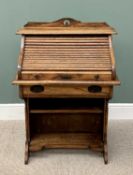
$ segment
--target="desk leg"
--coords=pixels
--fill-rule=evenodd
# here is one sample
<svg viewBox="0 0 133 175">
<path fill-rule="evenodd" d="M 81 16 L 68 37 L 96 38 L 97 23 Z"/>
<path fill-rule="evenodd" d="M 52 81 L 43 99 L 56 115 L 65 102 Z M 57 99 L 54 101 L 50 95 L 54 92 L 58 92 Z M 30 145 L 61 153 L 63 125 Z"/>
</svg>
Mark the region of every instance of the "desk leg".
<svg viewBox="0 0 133 175">
<path fill-rule="evenodd" d="M 25 101 L 25 123 L 26 135 L 25 150 L 25 154 L 24 163 L 27 164 L 28 164 L 29 156 L 29 149 L 30 137 L 30 133 L 29 118 L 29 100 L 27 99 L 23 100 Z"/>
<path fill-rule="evenodd" d="M 107 137 L 108 123 L 108 101 L 106 98 L 104 101 L 104 114 L 103 127 L 104 125 L 103 130 L 103 144 L 104 142 L 103 151 L 103 155 L 105 164 L 109 163 L 108 162 L 108 150 Z"/>
<path fill-rule="evenodd" d="M 25 156 L 24 163 L 27 164 L 28 164 L 29 156 L 29 147 L 27 142 L 25 142 Z"/>
</svg>

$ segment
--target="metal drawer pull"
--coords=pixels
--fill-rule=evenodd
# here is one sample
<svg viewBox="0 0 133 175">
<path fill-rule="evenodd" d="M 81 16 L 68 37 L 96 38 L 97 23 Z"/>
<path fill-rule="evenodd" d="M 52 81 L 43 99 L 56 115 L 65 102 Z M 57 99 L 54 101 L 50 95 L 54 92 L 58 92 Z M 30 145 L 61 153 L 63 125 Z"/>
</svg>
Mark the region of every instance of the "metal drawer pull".
<svg viewBox="0 0 133 175">
<path fill-rule="evenodd" d="M 44 86 L 40 85 L 34 85 L 30 87 L 30 91 L 34 92 L 35 93 L 40 93 L 44 91 Z"/>
<path fill-rule="evenodd" d="M 93 85 L 91 86 L 89 86 L 88 89 L 89 92 L 96 93 L 103 91 L 102 90 L 101 86 Z"/>
</svg>

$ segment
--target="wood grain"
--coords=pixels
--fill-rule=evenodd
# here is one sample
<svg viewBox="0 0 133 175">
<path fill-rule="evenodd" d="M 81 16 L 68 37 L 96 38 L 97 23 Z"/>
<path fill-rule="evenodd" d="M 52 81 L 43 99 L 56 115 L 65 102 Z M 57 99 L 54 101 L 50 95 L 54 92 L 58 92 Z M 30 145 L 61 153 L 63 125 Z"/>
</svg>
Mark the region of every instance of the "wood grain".
<svg viewBox="0 0 133 175">
<path fill-rule="evenodd" d="M 112 75 L 110 71 L 99 72 L 97 71 L 81 71 L 83 72 L 77 71 L 55 71 L 57 72 L 53 71 L 37 71 L 39 72 L 33 71 L 23 71 L 21 73 L 22 75 L 22 79 L 25 80 L 54 80 L 52 81 L 57 80 L 70 80 L 77 81 L 81 80 L 84 81 L 95 80 L 99 81 L 104 80 L 110 80 L 112 79 Z"/>
</svg>

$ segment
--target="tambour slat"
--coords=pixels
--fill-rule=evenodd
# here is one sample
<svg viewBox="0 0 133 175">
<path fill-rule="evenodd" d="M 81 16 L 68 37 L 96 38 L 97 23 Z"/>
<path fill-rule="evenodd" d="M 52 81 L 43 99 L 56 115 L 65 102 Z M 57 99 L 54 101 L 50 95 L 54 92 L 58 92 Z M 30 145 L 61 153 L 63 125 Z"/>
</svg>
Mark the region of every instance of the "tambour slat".
<svg viewBox="0 0 133 175">
<path fill-rule="evenodd" d="M 104 71 L 110 71 L 113 69 L 105 67 L 100 68 L 102 67 L 90 67 L 88 70 L 88 67 L 80 67 L 77 69 L 78 68 L 66 67 L 68 68 L 60 67 L 60 69 L 58 65 L 58 67 L 50 68 L 52 67 L 42 67 L 44 68 L 37 67 L 33 67 L 35 68 L 29 67 L 28 66 L 24 68 L 23 67 L 22 71 L 28 71 L 26 70 L 33 71 L 41 71 L 39 70 L 43 71 L 47 71 L 46 70 L 51 71 L 55 70 L 54 71 L 62 70 L 60 71 L 71 71 L 71 70 L 75 71 L 79 70 L 80 71 L 89 71 L 87 70 L 94 71 L 101 71 L 101 69 Z"/>
<path fill-rule="evenodd" d="M 73 52 L 73 54 L 69 53 L 67 55 L 67 52 L 63 53 L 54 52 L 50 53 L 46 52 L 42 53 L 41 52 L 34 54 L 34 52 L 30 52 L 32 53 L 25 53 L 25 58 L 28 57 L 36 57 L 34 58 L 39 57 L 45 57 L 43 58 L 48 57 L 50 58 L 54 57 L 58 57 L 57 56 L 62 58 L 63 56 L 63 58 L 68 57 L 76 57 L 76 58 L 80 57 L 81 60 L 83 57 L 91 58 L 95 57 L 93 58 L 101 58 L 99 57 L 106 58 L 106 56 L 109 60 L 109 53 L 101 52 L 102 53 L 95 52 L 97 53 L 88 53 L 90 54 L 79 52 L 74 54 Z"/>
<path fill-rule="evenodd" d="M 70 50 L 70 52 L 66 50 L 63 50 L 59 52 L 58 50 L 54 50 L 50 51 L 49 50 L 43 51 L 33 50 L 35 51 L 25 51 L 25 56 L 27 53 L 27 55 L 31 54 L 30 55 L 34 54 L 38 55 L 36 54 L 43 54 L 41 55 L 45 54 L 43 55 L 48 54 L 50 55 L 53 54 L 65 55 L 64 54 L 70 55 L 68 54 L 73 55 L 78 54 L 78 55 L 82 53 L 84 55 L 97 55 L 97 56 L 101 55 L 105 56 L 105 54 L 109 55 L 110 53 L 107 51 L 102 50 L 100 51 L 95 50 L 91 51 L 87 50 L 87 51 L 86 53 L 84 49 L 84 51 L 82 50 L 77 50 L 76 52 L 76 50 L 72 52 Z"/>
<path fill-rule="evenodd" d="M 59 46 L 55 45 L 57 46 L 50 45 L 50 46 L 45 45 L 47 46 L 40 46 L 36 45 L 32 46 L 33 45 L 27 46 L 25 46 L 25 48 L 30 50 L 39 49 L 41 50 L 46 49 L 50 49 L 48 50 L 55 49 L 61 49 L 59 50 L 64 49 L 85 49 L 83 50 L 88 49 L 95 49 L 96 51 L 97 47 L 99 49 L 106 49 L 104 48 L 108 49 L 108 46 L 98 46 L 100 45 L 94 46 L 93 45 L 87 46 L 82 46 L 84 45 L 80 46 L 82 45 L 79 46 L 75 44 L 74 46 L 64 46 L 66 45 Z"/>
<path fill-rule="evenodd" d="M 62 59 L 69 58 L 77 58 L 84 59 L 85 58 L 92 59 L 90 58 L 97 59 L 97 57 L 102 58 L 100 59 L 104 58 L 102 59 L 108 59 L 108 55 L 103 56 L 101 55 L 82 55 L 82 58 L 81 55 L 76 56 L 78 55 L 58 55 L 58 58 L 57 55 L 52 55 L 44 54 L 46 55 L 40 54 L 36 55 L 30 54 L 32 55 L 25 55 L 25 59 L 33 59 L 34 58 L 38 60 L 39 59 L 53 59 L 53 58 L 57 59 L 61 59 L 62 57 Z"/>
<path fill-rule="evenodd" d="M 66 41 L 72 41 L 72 42 L 76 40 L 77 41 L 83 41 L 83 42 L 87 40 L 88 41 L 94 40 L 99 41 L 104 40 L 102 41 L 107 41 L 108 39 L 107 37 L 101 36 L 97 36 L 97 37 L 92 35 L 89 37 L 90 36 L 83 37 L 85 36 L 74 36 L 73 34 L 73 37 L 68 37 L 62 36 L 64 37 L 58 36 L 59 37 L 54 36 L 54 38 L 51 34 L 51 36 L 45 36 L 45 38 L 41 36 L 40 37 L 38 36 L 32 36 L 32 37 L 30 36 L 26 38 L 26 41 L 37 41 L 35 40 L 40 41 L 49 41 L 47 42 L 51 41 L 55 42 L 53 41 L 61 41 L 59 40 L 63 41 L 61 40 Z"/>
<path fill-rule="evenodd" d="M 87 66 L 93 67 L 97 67 L 97 65 L 92 65 L 95 63 L 91 62 L 93 63 L 88 64 L 90 63 L 86 64 L 87 63 L 83 64 L 85 63 L 76 63 L 71 65 L 69 64 L 63 64 L 62 66 L 62 63 L 56 63 L 58 64 L 54 63 L 54 65 L 50 63 L 45 63 L 44 65 L 41 63 L 32 63 L 36 68 L 37 66 L 44 67 L 45 67 L 49 65 L 51 67 L 56 67 L 60 66 L 65 67 L 75 67 L 76 69 L 76 66 L 81 67 L 89 67 Z M 105 67 L 108 65 L 109 65 L 109 63 L 105 63 L 104 66 L 102 63 L 98 63 L 98 66 Z M 31 63 L 25 63 L 27 64 L 24 63 L 25 68 L 28 64 L 29 67 L 31 64 Z"/>
<path fill-rule="evenodd" d="M 65 70 L 80 70 L 81 67 L 83 71 L 84 70 L 93 70 L 93 68 L 96 70 L 111 70 L 110 64 L 108 63 L 104 63 L 104 65 L 99 63 L 100 64 L 95 65 L 93 65 L 97 63 L 86 64 L 88 63 L 81 63 L 83 64 L 79 63 L 77 64 L 73 63 L 73 65 L 70 65 L 70 63 L 62 65 L 63 63 L 58 64 L 60 63 L 55 64 L 54 62 L 54 65 L 50 63 L 50 64 L 47 63 L 43 64 L 39 63 L 41 64 L 33 64 L 33 62 L 31 66 L 31 64 L 26 64 L 28 63 L 24 64 L 22 70 L 35 70 L 33 69 L 42 70 L 63 70 L 65 67 Z"/>
<path fill-rule="evenodd" d="M 27 45 L 30 44 L 37 44 L 35 43 L 42 44 L 49 44 L 49 42 L 53 43 L 54 44 L 58 44 L 63 43 L 61 44 L 66 44 L 70 43 L 71 44 L 75 43 L 82 44 L 96 43 L 100 43 L 107 44 L 107 40 L 89 40 L 91 41 L 85 40 L 79 40 L 81 41 L 77 40 L 54 40 L 56 41 L 52 40 L 38 40 L 40 41 L 35 40 L 27 41 L 26 39 L 26 43 Z"/>
<path fill-rule="evenodd" d="M 89 58 L 89 61 L 87 58 L 83 58 L 79 60 L 78 58 L 68 58 L 70 57 L 66 58 L 61 57 L 63 58 L 55 58 L 53 61 L 54 56 L 53 58 L 44 58 L 46 59 L 42 58 L 39 57 L 35 59 L 32 59 L 32 57 L 30 58 L 25 59 L 24 63 L 25 62 L 30 61 L 37 61 L 35 62 L 42 61 L 50 61 L 51 62 L 52 60 L 52 64 L 54 60 L 55 62 L 58 61 L 65 62 L 71 60 L 71 62 L 79 61 L 83 62 L 86 61 L 87 62 L 94 61 L 98 62 L 99 61 L 99 62 L 104 61 L 104 62 L 108 61 L 110 64 L 110 61 L 108 59 L 104 58 L 102 58 L 99 60 L 96 59 L 98 58 Z"/>
<path fill-rule="evenodd" d="M 41 64 L 46 64 L 47 63 L 52 64 L 50 63 L 55 64 L 61 63 L 66 64 L 70 63 L 74 64 L 78 63 L 77 64 L 83 63 L 81 64 L 86 63 L 90 64 L 93 63 L 98 63 L 98 64 L 102 62 L 100 60 L 96 61 L 98 60 L 82 60 L 74 59 L 76 60 L 71 59 L 63 60 L 64 59 L 60 60 L 52 60 L 52 63 L 51 60 L 47 60 L 49 59 L 45 60 L 41 60 Z M 38 64 L 38 60 L 25 60 L 25 64 Z M 109 60 L 105 60 L 104 64 L 105 63 L 110 63 L 110 61 Z"/>
<path fill-rule="evenodd" d="M 79 55 L 81 53 L 85 55 L 98 55 L 96 54 L 100 55 L 100 54 L 104 56 L 106 53 L 106 51 L 108 55 L 111 54 L 107 51 L 103 50 L 100 51 L 96 50 L 87 50 L 87 52 L 86 52 L 82 50 L 78 50 L 80 49 L 76 50 L 73 50 L 73 52 L 69 51 L 71 52 L 67 51 L 65 53 L 65 50 L 59 50 L 61 51 L 55 50 L 53 50 L 49 52 L 49 50 L 44 51 L 46 50 L 40 51 L 39 51 L 36 53 L 36 51 L 25 51 L 25 55 L 28 54 L 32 54 L 33 53 L 37 55 L 37 54 L 41 53 L 39 54 L 45 54 L 43 55 L 47 54 L 51 55 L 52 54 L 58 53 L 60 55 L 64 55 L 62 54 L 67 55 L 65 54 L 69 55 L 67 54 L 74 55 Z"/>
</svg>

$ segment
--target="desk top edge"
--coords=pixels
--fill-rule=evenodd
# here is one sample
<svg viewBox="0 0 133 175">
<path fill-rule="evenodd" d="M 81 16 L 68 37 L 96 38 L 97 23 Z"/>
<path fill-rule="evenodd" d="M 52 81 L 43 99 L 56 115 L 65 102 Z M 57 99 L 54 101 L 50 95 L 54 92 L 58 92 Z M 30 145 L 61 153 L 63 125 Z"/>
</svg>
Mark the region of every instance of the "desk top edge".
<svg viewBox="0 0 133 175">
<path fill-rule="evenodd" d="M 28 23 L 24 25 L 24 27 L 18 30 L 17 33 L 17 34 L 24 35 L 45 35 L 54 34 L 52 35 L 61 34 L 105 34 L 110 35 L 118 33 L 116 32 L 117 31 L 105 22 L 84 22 L 78 21 L 74 19 L 70 18 L 64 18 L 51 22 L 28 22 Z"/>
</svg>

